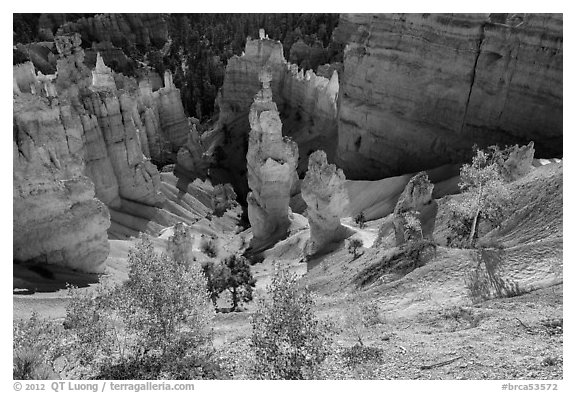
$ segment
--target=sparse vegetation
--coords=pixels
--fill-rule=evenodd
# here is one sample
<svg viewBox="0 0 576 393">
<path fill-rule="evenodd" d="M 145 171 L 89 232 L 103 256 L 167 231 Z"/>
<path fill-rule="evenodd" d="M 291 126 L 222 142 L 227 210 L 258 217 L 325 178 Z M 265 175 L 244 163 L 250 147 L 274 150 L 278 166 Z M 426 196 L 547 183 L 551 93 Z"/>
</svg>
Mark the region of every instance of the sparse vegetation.
<svg viewBox="0 0 576 393">
<path fill-rule="evenodd" d="M 327 327 L 315 316 L 313 309 L 314 304 L 310 292 L 305 288 L 299 287 L 295 276 L 288 271 L 277 267 L 268 290 L 269 300 L 262 300 L 251 322 L 253 330 L 251 338 L 251 347 L 254 353 L 254 369 L 255 377 L 259 379 L 313 379 L 318 367 L 329 353 L 330 340 Z"/>
<path fill-rule="evenodd" d="M 528 292 L 529 290 L 525 288 L 521 288 L 518 283 L 509 279 L 505 279 L 501 277 L 499 271 L 502 262 L 503 250 L 480 249 L 474 254 L 477 261 L 477 265 L 475 269 L 466 276 L 465 280 L 465 284 L 471 299 L 475 303 L 487 300 L 494 297 L 512 297 L 519 296 Z"/>
<path fill-rule="evenodd" d="M 451 238 L 452 245 L 473 247 L 478 235 L 478 229 L 480 221 L 485 221 L 495 226 L 502 220 L 506 204 L 511 197 L 502 174 L 502 167 L 506 152 L 501 150 L 496 146 L 491 146 L 486 151 L 476 148 L 471 164 L 466 164 L 461 168 L 460 175 L 461 180 L 459 184 L 462 193 L 457 201 L 452 201 L 449 205 L 451 218 L 449 224 L 455 236 Z"/>
<path fill-rule="evenodd" d="M 37 314 L 33 314 L 30 319 L 26 320 L 15 321 L 13 327 L 13 379 L 26 380 L 33 379 L 40 380 L 53 379 L 57 378 L 53 370 L 52 365 L 55 359 L 59 357 L 62 349 L 60 344 L 61 340 L 62 332 L 61 326 L 54 322 L 41 319 Z"/>
<path fill-rule="evenodd" d="M 455 321 L 460 324 L 460 323 L 464 322 L 468 324 L 467 328 L 472 328 L 477 327 L 482 319 L 482 317 L 479 313 L 475 313 L 471 308 L 459 306 L 455 306 L 446 310 L 442 314 L 443 318 L 449 320 L 451 319 Z"/>
<path fill-rule="evenodd" d="M 363 211 L 354 217 L 354 221 L 358 226 L 361 229 L 365 228 L 366 224 L 366 220 L 364 212 Z"/>
<path fill-rule="evenodd" d="M 353 259 L 357 259 L 360 255 L 359 250 L 363 247 L 363 243 L 361 239 L 351 239 L 348 243 L 348 244 L 347 248 L 349 253 L 353 255 Z"/>
<path fill-rule="evenodd" d="M 382 361 L 384 353 L 383 349 L 381 348 L 371 346 L 367 346 L 357 343 L 351 347 L 345 348 L 341 355 L 345 361 L 346 365 L 349 367 L 354 367 L 362 364 L 368 362 L 378 362 Z"/>
<path fill-rule="evenodd" d="M 128 281 L 121 285 L 98 284 L 95 294 L 70 287 L 71 298 L 64 323 L 66 339 L 55 340 L 65 347 L 59 351 L 67 358 L 66 363 L 74 365 L 67 375 L 93 379 L 185 379 L 214 378 L 219 372 L 219 366 L 213 357 L 212 340 L 212 321 L 214 314 L 206 289 L 206 281 L 198 264 L 183 263 L 167 255 L 158 255 L 149 240 L 145 236 L 130 250 L 128 260 L 130 269 Z"/>
</svg>

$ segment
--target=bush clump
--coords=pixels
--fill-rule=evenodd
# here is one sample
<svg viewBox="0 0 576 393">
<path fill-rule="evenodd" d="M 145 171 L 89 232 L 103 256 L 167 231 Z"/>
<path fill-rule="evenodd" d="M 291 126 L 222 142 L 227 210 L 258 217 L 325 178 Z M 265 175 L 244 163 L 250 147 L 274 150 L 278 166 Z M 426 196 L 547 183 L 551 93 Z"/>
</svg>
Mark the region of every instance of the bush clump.
<svg viewBox="0 0 576 393">
<path fill-rule="evenodd" d="M 65 326 L 70 332 L 71 338 L 84 352 L 83 359 L 93 365 L 93 379 L 195 379 L 216 377 L 219 368 L 213 357 L 212 340 L 214 311 L 206 287 L 206 280 L 199 264 L 184 263 L 164 254 L 159 256 L 154 250 L 150 240 L 145 237 L 138 242 L 135 249 L 130 250 L 128 259 L 130 268 L 128 281 L 121 285 L 100 285 L 95 295 L 88 295 L 76 289 L 71 289 L 71 300 L 67 310 Z"/>
<path fill-rule="evenodd" d="M 251 347 L 254 353 L 254 374 L 257 379 L 314 379 L 320 365 L 329 353 L 330 340 L 327 327 L 316 317 L 313 310 L 314 302 L 308 289 L 299 287 L 295 276 L 286 270 L 277 268 L 268 290 L 270 300 L 261 302 L 251 321 L 253 330 L 251 338 Z"/>
</svg>

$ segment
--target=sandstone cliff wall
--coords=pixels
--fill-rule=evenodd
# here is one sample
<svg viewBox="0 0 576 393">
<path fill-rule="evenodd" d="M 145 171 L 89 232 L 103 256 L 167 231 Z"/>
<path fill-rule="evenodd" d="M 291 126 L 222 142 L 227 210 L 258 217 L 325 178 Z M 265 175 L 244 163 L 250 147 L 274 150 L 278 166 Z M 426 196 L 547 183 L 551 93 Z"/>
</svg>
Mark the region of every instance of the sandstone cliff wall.
<svg viewBox="0 0 576 393">
<path fill-rule="evenodd" d="M 110 224 L 109 214 L 104 204 L 95 198 L 94 185 L 84 174 L 85 147 L 83 141 L 84 130 L 80 118 L 67 103 L 51 105 L 47 97 L 23 93 L 14 97 L 13 174 L 13 245 L 14 259 L 18 261 L 31 261 L 61 265 L 89 272 L 102 272 L 109 250 L 106 231 Z"/>
<path fill-rule="evenodd" d="M 473 145 L 525 143 L 534 139 L 537 153 L 546 156 L 562 155 L 562 15 L 520 15 L 498 22 L 492 20 L 489 14 L 343 14 L 333 39 L 348 42 L 344 57 L 344 74 L 341 79 L 339 110 L 337 163 L 350 178 L 376 179 L 437 166 L 445 163 L 463 161 Z"/>
</svg>

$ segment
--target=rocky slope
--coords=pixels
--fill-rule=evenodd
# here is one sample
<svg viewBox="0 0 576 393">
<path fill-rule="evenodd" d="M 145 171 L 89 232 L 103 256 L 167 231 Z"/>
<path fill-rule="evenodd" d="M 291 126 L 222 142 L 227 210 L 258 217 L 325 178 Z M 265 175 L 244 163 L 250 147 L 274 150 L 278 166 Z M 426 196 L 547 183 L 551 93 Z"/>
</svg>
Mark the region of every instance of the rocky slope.
<svg viewBox="0 0 576 393">
<path fill-rule="evenodd" d="M 85 175 L 85 158 L 84 131 L 80 117 L 72 109 L 69 102 L 51 103 L 49 98 L 28 93 L 21 93 L 14 96 L 13 175 L 13 244 L 14 260 L 20 262 L 35 262 L 61 265 L 89 272 L 102 272 L 109 249 L 106 231 L 110 225 L 109 213 L 105 205 L 95 197 L 94 183 Z"/>
<path fill-rule="evenodd" d="M 497 16 L 486 14 L 341 14 L 339 26 L 333 38 L 348 43 L 344 58 L 344 70 L 340 87 L 337 163 L 350 178 L 375 179 L 429 168 L 445 163 L 462 161 L 469 152 L 472 144 L 486 145 L 495 143 L 508 144 L 533 140 L 537 151 L 543 156 L 562 156 L 562 15 L 524 14 Z"/>
</svg>

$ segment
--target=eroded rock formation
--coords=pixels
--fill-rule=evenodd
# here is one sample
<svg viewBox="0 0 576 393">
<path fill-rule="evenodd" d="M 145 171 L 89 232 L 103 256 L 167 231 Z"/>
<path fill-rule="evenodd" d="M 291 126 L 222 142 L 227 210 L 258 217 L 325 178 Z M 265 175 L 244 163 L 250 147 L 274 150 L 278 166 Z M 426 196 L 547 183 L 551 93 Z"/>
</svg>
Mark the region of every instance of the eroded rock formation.
<svg viewBox="0 0 576 393">
<path fill-rule="evenodd" d="M 84 132 L 80 118 L 67 103 L 51 104 L 46 97 L 23 93 L 14 97 L 13 176 L 13 245 L 14 259 L 18 261 L 56 264 L 88 272 L 102 272 L 109 250 L 106 231 L 110 225 L 109 213 L 105 205 L 95 197 L 94 185 L 84 174 L 84 160 L 85 150 L 83 140 Z"/>
<path fill-rule="evenodd" d="M 97 57 L 95 67 L 92 73 L 92 86 L 96 89 L 115 89 L 116 87 L 111 69 L 105 65 L 100 53 L 97 53 Z"/>
<path fill-rule="evenodd" d="M 438 209 L 438 205 L 432 196 L 434 186 L 429 180 L 426 172 L 421 172 L 411 178 L 399 198 L 394 210 L 393 221 L 395 233 L 396 245 L 400 245 L 408 241 L 417 240 L 424 238 L 431 238 L 434 230 L 435 223 L 435 219 Z"/>
<path fill-rule="evenodd" d="M 329 160 L 334 158 L 337 142 L 336 133 L 337 121 L 338 75 L 335 71 L 327 78 L 318 76 L 310 70 L 306 72 L 285 60 L 281 43 L 267 38 L 264 33 L 262 38 L 247 41 L 243 56 L 233 56 L 227 64 L 224 81 L 217 102 L 220 110 L 218 128 L 215 133 L 207 133 L 203 138 L 221 137 L 221 145 L 226 154 L 223 166 L 230 171 L 236 183 L 233 184 L 241 199 L 247 194 L 246 174 L 242 172 L 244 164 L 246 137 L 250 129 L 248 114 L 254 96 L 260 89 L 258 74 L 265 64 L 270 68 L 272 76 L 271 89 L 283 123 L 284 134 L 292 138 L 298 145 L 301 154 L 298 165 L 298 171 L 302 176 L 306 170 L 308 153 L 320 149 L 326 150 Z"/>
<path fill-rule="evenodd" d="M 503 145 L 533 140 L 538 152 L 544 156 L 562 156 L 562 61 L 563 57 L 562 14 L 521 14 L 498 20 L 488 14 L 342 14 L 333 38 L 348 43 L 344 58 L 338 130 L 338 164 L 349 178 L 376 179 L 424 169 L 450 162 L 463 162 L 474 143 L 484 146 L 497 143 Z"/>
<path fill-rule="evenodd" d="M 307 205 L 306 215 L 310 226 L 310 238 L 306 245 L 305 254 L 312 255 L 320 251 L 331 242 L 342 240 L 346 234 L 346 228 L 341 225 L 340 218 L 345 214 L 345 210 L 348 204 L 348 195 L 345 186 L 346 179 L 344 173 L 333 164 L 328 164 L 325 152 L 318 150 L 310 155 L 306 175 L 301 184 L 302 197 Z"/>
<path fill-rule="evenodd" d="M 192 124 L 188 135 L 188 140 L 186 144 L 180 148 L 177 154 L 177 160 L 174 172 L 179 176 L 183 176 L 192 179 L 199 178 L 204 179 L 207 175 L 208 169 L 212 161 L 212 157 L 205 152 L 195 124 Z"/>
<path fill-rule="evenodd" d="M 532 168 L 532 164 L 534 157 L 535 151 L 533 142 L 530 142 L 528 145 L 522 146 L 515 145 L 512 149 L 507 159 L 503 164 L 504 178 L 508 181 L 514 181 L 528 174 Z"/>
<path fill-rule="evenodd" d="M 125 234 L 134 235 L 132 228 L 145 229 L 152 218 L 169 227 L 178 219 L 191 223 L 195 216 L 171 200 L 166 202 L 166 194 L 171 198 L 177 193 L 175 186 L 162 184 L 159 172 L 150 157 L 175 161 L 177 151 L 187 142 L 188 151 L 193 150 L 197 138 L 187 139 L 191 128 L 184 114 L 178 91 L 173 85 L 170 74 L 166 75 L 165 86 L 154 91 L 145 83 L 141 87 L 132 79 L 113 72 L 98 55 L 94 70 L 86 67 L 79 34 L 67 34 L 54 38 L 59 54 L 56 64 L 58 76 L 36 73 L 32 63 L 15 66 L 13 78 L 14 109 L 14 255 L 16 260 L 54 263 L 91 272 L 102 272 L 108 251 L 106 230 L 110 227 L 116 238 Z M 176 199 L 187 206 L 194 206 L 194 202 L 182 195 Z"/>
<path fill-rule="evenodd" d="M 251 128 L 247 155 L 248 177 L 248 184 L 251 191 L 247 196 L 248 206 L 248 216 L 252 227 L 253 239 L 251 246 L 255 249 L 266 247 L 271 240 L 281 238 L 285 235 L 290 224 L 289 215 L 289 206 L 291 191 L 294 182 L 297 178 L 296 169 L 298 158 L 298 145 L 288 138 L 282 136 L 282 123 L 276 105 L 272 99 L 272 90 L 270 84 L 273 75 L 269 67 L 265 67 L 260 74 L 262 88 L 254 98 L 250 111 L 249 118 Z"/>
</svg>

